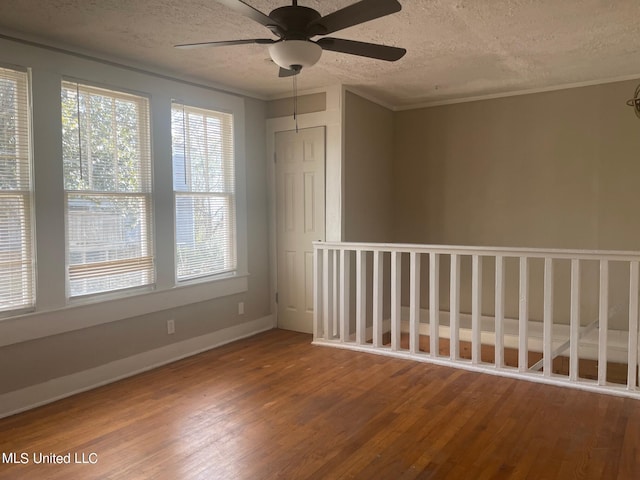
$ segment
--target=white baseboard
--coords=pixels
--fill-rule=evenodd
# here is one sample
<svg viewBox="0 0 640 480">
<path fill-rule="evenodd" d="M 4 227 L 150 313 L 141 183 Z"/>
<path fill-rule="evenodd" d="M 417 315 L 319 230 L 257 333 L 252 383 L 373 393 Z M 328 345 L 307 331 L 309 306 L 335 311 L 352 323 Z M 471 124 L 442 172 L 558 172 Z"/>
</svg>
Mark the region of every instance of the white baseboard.
<svg viewBox="0 0 640 480">
<path fill-rule="evenodd" d="M 214 348 L 274 328 L 274 317 L 270 315 L 262 318 L 217 331 L 212 333 L 162 347 L 118 360 L 93 368 L 0 395 L 0 418 L 5 417 L 47 404 L 63 398 L 129 377 Z"/>
</svg>

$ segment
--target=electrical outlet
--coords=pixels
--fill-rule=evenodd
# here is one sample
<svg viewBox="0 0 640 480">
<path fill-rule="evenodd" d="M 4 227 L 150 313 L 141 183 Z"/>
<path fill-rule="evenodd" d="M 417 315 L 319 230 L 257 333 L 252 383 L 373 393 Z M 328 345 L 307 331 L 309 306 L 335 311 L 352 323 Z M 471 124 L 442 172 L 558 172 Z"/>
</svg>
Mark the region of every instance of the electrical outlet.
<svg viewBox="0 0 640 480">
<path fill-rule="evenodd" d="M 175 323 L 174 319 L 169 319 L 171 320 L 167 320 L 167 334 L 174 334 L 175 332 Z"/>
<path fill-rule="evenodd" d="M 238 313 L 239 315 L 243 315 L 244 313 L 244 302 L 239 302 L 238 305 Z"/>
</svg>

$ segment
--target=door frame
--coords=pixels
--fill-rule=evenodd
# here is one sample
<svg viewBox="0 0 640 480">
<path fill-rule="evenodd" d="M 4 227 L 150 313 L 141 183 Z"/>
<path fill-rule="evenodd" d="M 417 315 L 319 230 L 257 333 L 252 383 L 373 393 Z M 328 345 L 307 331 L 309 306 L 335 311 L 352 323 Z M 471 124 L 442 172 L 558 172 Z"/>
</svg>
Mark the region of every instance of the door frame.
<svg viewBox="0 0 640 480">
<path fill-rule="evenodd" d="M 343 183 L 342 179 L 344 147 L 342 137 L 344 88 L 340 85 L 325 89 L 301 92 L 303 94 L 326 92 L 326 111 L 297 115 L 298 129 L 325 126 L 325 240 L 334 241 L 341 241 L 344 229 L 342 212 L 343 194 Z M 292 116 L 266 119 L 266 126 L 267 156 L 266 154 L 268 187 L 269 233 L 270 301 L 274 329 L 278 324 L 278 311 L 275 299 L 278 290 L 277 279 L 277 258 L 276 195 L 275 142 L 275 136 L 276 132 L 295 130 L 296 123 Z"/>
</svg>

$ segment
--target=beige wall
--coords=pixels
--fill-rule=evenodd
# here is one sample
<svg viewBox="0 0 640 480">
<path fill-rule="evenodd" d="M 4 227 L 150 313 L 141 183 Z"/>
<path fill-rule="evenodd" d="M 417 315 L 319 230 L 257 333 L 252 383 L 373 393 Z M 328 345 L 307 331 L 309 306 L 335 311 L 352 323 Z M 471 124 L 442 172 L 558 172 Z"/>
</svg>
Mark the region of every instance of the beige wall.
<svg viewBox="0 0 640 480">
<path fill-rule="evenodd" d="M 640 222 L 633 221 L 640 198 L 637 181 L 640 176 L 640 123 L 625 102 L 635 89 L 635 81 L 610 84 L 401 112 L 396 113 L 394 180 L 395 217 L 394 232 L 396 241 L 533 247 L 623 249 L 635 250 L 640 248 Z"/>
<path fill-rule="evenodd" d="M 301 95 L 297 97 L 297 114 L 304 114 L 308 113 L 321 112 L 326 110 L 326 92 L 320 92 L 320 93 Z M 267 102 L 267 118 L 274 118 L 292 116 L 294 109 L 294 97 L 272 100 Z"/>
<path fill-rule="evenodd" d="M 344 164 L 344 179 L 343 240 L 353 242 L 389 242 L 392 238 L 392 201 L 393 185 L 392 180 L 394 137 L 394 113 L 389 110 L 351 92 L 345 90 L 344 103 Z M 390 316 L 389 293 L 390 283 L 389 276 L 385 275 L 385 285 L 384 316 Z M 355 275 L 351 275 L 351 298 L 350 302 L 352 323 L 355 321 Z M 367 268 L 370 273 L 373 268 L 373 260 L 370 253 L 367 258 Z M 372 325 L 372 311 L 369 307 L 366 313 L 367 325 Z M 390 259 L 386 258 L 383 267 L 387 273 L 390 267 Z M 352 271 L 355 271 L 355 256 L 351 255 Z M 372 280 L 369 275 L 367 289 L 372 290 Z"/>
<path fill-rule="evenodd" d="M 637 209 L 640 204 L 640 122 L 625 103 L 632 94 L 637 82 L 622 82 L 609 84 L 400 112 L 395 117 L 393 240 L 397 242 L 532 247 L 640 250 L 640 231 Z M 619 325 L 624 324 L 628 294 L 623 273 L 614 268 L 610 298 L 612 313 Z M 583 304 L 586 308 L 584 322 L 597 303 L 592 294 L 597 286 L 596 269 L 587 265 L 584 280 Z M 532 266 L 533 315 L 540 317 L 541 266 Z M 493 312 L 493 267 L 490 263 L 485 270 L 485 312 Z M 568 265 L 560 263 L 556 266 L 557 291 L 568 289 Z M 516 291 L 517 268 L 507 267 L 507 288 Z M 562 318 L 568 317 L 568 307 L 557 294 L 556 313 Z M 517 311 L 517 291 L 507 305 L 507 313 L 513 316 Z M 468 285 L 463 284 L 463 309 L 469 310 Z M 446 309 L 448 292 L 445 284 L 441 300 Z"/>
<path fill-rule="evenodd" d="M 344 137 L 344 241 L 386 242 L 392 240 L 391 223 L 393 182 L 392 175 L 394 147 L 394 116 L 393 112 L 372 102 L 347 91 L 345 92 Z"/>
</svg>

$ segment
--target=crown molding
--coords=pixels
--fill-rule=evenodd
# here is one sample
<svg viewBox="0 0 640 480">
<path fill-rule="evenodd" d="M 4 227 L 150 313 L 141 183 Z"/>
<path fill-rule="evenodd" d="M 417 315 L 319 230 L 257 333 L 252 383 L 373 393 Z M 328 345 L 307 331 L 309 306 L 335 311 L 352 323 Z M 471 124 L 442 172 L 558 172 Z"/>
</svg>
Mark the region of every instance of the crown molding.
<svg viewBox="0 0 640 480">
<path fill-rule="evenodd" d="M 393 111 L 403 111 L 442 106 L 487 100 L 549 92 L 573 89 L 591 86 L 603 85 L 607 84 L 633 80 L 640 80 L 640 74 L 627 75 L 596 80 L 570 83 L 529 89 L 517 90 L 506 92 L 473 96 L 443 100 L 438 100 L 406 105 L 397 105 L 393 107 Z"/>
</svg>

